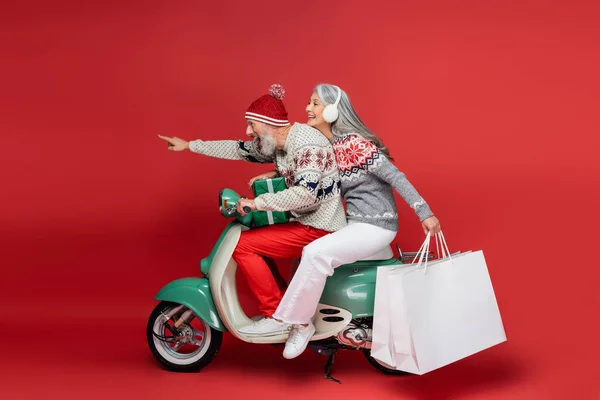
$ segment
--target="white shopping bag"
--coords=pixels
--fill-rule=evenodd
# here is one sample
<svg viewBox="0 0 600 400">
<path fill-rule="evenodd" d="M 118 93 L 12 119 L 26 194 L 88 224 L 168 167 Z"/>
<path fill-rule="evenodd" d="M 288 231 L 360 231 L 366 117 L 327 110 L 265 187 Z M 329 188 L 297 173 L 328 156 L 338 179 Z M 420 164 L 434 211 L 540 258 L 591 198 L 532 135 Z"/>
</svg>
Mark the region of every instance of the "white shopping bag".
<svg viewBox="0 0 600 400">
<path fill-rule="evenodd" d="M 442 259 L 428 263 L 424 256 L 429 250 L 429 235 L 419 251 L 420 255 L 418 262 L 402 268 L 390 268 L 378 275 L 374 320 L 372 356 L 396 369 L 417 374 L 423 374 L 498 344 L 507 340 L 482 250 L 450 256 L 441 233 Z M 386 325 L 383 312 L 387 312 L 387 325 L 382 329 L 384 335 L 387 328 L 388 343 L 376 329 Z M 381 305 L 387 301 L 387 308 Z"/>
<path fill-rule="evenodd" d="M 373 328 L 372 333 L 371 356 L 385 363 L 391 367 L 396 367 L 395 356 L 394 341 L 391 332 L 391 325 L 390 316 L 391 312 L 388 287 L 388 276 L 392 269 L 384 267 L 377 268 L 376 289 L 374 303 Z"/>
<path fill-rule="evenodd" d="M 401 308 L 404 304 L 390 303 L 390 291 L 396 290 L 389 282 L 390 273 L 401 271 L 407 273 L 422 267 L 423 258 L 425 246 L 425 241 L 415 256 L 415 260 L 419 259 L 420 264 L 408 264 L 398 267 L 379 267 L 377 271 L 373 321 L 371 355 L 375 358 L 393 368 L 408 370 L 416 361 L 413 356 L 414 350 L 412 342 L 395 340 L 392 331 L 392 319 L 396 328 L 394 332 L 397 338 L 406 337 L 410 338 L 410 332 L 406 319 L 406 310 Z M 436 260 L 428 264 L 433 265 L 441 260 Z M 399 348 L 395 348 L 395 342 L 398 343 Z"/>
</svg>

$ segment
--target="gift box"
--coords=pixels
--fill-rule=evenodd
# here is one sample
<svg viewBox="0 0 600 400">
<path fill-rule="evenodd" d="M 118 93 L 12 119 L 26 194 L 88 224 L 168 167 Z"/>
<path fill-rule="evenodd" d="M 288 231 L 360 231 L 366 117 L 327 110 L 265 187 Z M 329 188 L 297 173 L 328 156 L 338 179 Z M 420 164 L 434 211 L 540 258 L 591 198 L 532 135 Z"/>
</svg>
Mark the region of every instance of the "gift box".
<svg viewBox="0 0 600 400">
<path fill-rule="evenodd" d="M 289 212 L 258 211 L 256 210 L 252 212 L 253 216 L 253 221 L 254 227 L 258 227 L 276 224 L 285 223 L 289 221 Z M 275 193 L 287 189 L 284 177 L 277 177 L 272 179 L 260 179 L 253 182 L 253 190 L 255 197 L 265 193 Z"/>
</svg>

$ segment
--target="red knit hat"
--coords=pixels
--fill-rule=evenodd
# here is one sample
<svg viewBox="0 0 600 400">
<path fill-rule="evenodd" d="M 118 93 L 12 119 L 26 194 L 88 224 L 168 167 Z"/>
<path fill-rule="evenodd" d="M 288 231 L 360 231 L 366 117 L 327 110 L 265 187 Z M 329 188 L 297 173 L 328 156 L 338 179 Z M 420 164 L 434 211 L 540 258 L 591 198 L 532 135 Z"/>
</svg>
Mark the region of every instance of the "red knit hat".
<svg viewBox="0 0 600 400">
<path fill-rule="evenodd" d="M 282 101 L 285 95 L 285 91 L 282 86 L 278 84 L 275 84 L 270 87 L 268 95 L 263 95 L 252 103 L 245 114 L 245 119 L 254 120 L 267 124 L 280 127 L 289 125 L 289 122 L 287 118 L 288 114 Z"/>
</svg>

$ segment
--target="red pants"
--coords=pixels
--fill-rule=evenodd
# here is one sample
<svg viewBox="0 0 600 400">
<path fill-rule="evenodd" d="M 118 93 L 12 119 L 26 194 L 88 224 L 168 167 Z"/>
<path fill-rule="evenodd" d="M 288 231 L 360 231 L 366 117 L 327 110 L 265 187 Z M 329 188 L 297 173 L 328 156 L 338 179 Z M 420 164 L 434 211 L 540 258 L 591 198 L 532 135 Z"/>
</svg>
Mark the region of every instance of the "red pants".
<svg viewBox="0 0 600 400">
<path fill-rule="evenodd" d="M 263 257 L 278 258 L 294 258 L 301 257 L 303 248 L 313 241 L 329 233 L 323 230 L 305 226 L 297 222 L 272 225 L 242 232 L 239 242 L 233 254 L 233 258 L 244 275 L 252 292 L 259 302 L 259 311 L 266 317 L 271 318 L 282 298 L 282 294 L 268 266 Z"/>
</svg>

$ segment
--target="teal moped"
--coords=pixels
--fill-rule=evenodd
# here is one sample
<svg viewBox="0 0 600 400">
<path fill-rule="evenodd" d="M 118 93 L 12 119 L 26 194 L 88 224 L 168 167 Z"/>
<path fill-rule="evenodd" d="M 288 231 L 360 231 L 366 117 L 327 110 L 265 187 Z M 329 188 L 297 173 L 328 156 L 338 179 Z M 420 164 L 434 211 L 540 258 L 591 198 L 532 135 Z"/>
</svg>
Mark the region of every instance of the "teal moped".
<svg viewBox="0 0 600 400">
<path fill-rule="evenodd" d="M 251 228 L 253 211 L 243 216 L 236 211 L 239 195 L 231 189 L 222 189 L 219 194 L 220 211 L 223 216 L 236 218 L 226 226 L 209 255 L 200 261 L 200 271 L 204 277 L 189 277 L 172 281 L 162 288 L 154 298 L 160 302 L 151 313 L 147 326 L 147 340 L 151 351 L 158 361 L 170 371 L 198 371 L 210 363 L 216 356 L 222 343 L 223 332 L 228 332 L 238 339 L 249 343 L 283 345 L 287 339 L 287 334 L 264 337 L 248 337 L 239 332 L 240 328 L 252 322 L 240 305 L 236 287 L 236 263 L 231 256 L 243 231 Z M 373 358 L 370 353 L 377 268 L 383 266 L 400 266 L 405 261 L 414 257 L 414 253 L 402 253 L 398 247 L 399 258 L 395 258 L 392 250 L 390 246 L 377 254 L 354 263 L 338 267 L 328 279 L 317 310 L 313 319 L 316 331 L 308 347 L 320 355 L 329 356 L 325 369 L 326 378 L 331 379 L 330 372 L 338 349 L 349 349 L 362 351 L 369 363 L 383 373 L 397 375 L 404 374 Z"/>
</svg>

